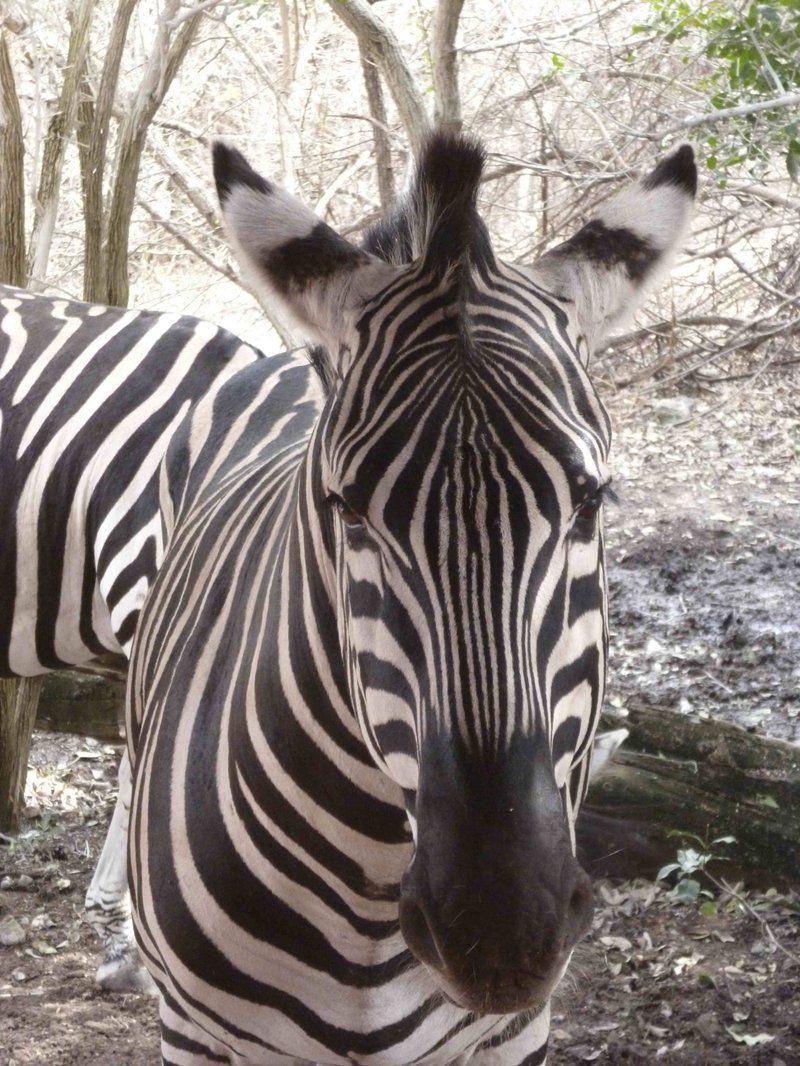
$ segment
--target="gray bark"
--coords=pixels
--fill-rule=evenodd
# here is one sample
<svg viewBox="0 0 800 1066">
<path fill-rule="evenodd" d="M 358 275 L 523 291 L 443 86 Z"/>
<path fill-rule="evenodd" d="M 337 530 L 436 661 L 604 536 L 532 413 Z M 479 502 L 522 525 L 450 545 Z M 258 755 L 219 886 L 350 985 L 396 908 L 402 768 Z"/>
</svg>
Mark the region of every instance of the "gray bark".
<svg viewBox="0 0 800 1066">
<path fill-rule="evenodd" d="M 137 0 L 118 0 L 104 59 L 99 85 L 93 102 L 90 124 L 86 125 L 81 138 L 85 152 L 82 162 L 85 244 L 83 296 L 89 302 L 101 302 L 106 299 L 107 285 L 103 251 L 106 223 L 103 207 L 103 180 L 108 137 L 118 82 L 121 62 L 130 22 Z"/>
<path fill-rule="evenodd" d="M 395 189 L 390 140 L 387 124 L 386 108 L 377 65 L 366 45 L 359 39 L 359 49 L 369 111 L 373 120 L 372 125 L 373 142 L 375 151 L 377 178 L 381 208 L 384 213 L 389 211 L 395 199 Z"/>
<path fill-rule="evenodd" d="M 439 0 L 433 19 L 431 42 L 433 67 L 434 109 L 434 123 L 437 128 L 453 133 L 461 132 L 462 120 L 458 79 L 457 54 L 455 48 L 455 40 L 464 0 Z"/>
<path fill-rule="evenodd" d="M 3 30 L 0 34 L 0 156 L 2 163 L 0 170 L 0 281 L 22 287 L 26 284 L 24 176 L 24 153 L 21 114 L 8 47 L 7 34 Z"/>
<path fill-rule="evenodd" d="M 0 679 L 0 831 L 7 833 L 17 830 L 24 801 L 24 794 L 31 737 L 42 684 L 42 678 L 25 678 L 20 680 Z"/>
<path fill-rule="evenodd" d="M 140 166 L 148 129 L 191 45 L 203 17 L 202 11 L 183 19 L 172 40 L 168 12 L 162 17 L 160 29 L 134 103 L 124 119 L 120 133 L 116 172 L 111 193 L 105 248 L 107 268 L 105 302 L 114 306 L 127 306 L 129 293 L 128 258 L 130 224 Z"/>
<path fill-rule="evenodd" d="M 66 67 L 56 111 L 50 122 L 45 140 L 35 206 L 35 212 L 28 256 L 29 287 L 35 292 L 43 289 L 57 214 L 66 145 L 75 130 L 80 92 L 89 40 L 89 33 L 95 0 L 78 0 L 71 11 L 71 26 Z"/>
</svg>

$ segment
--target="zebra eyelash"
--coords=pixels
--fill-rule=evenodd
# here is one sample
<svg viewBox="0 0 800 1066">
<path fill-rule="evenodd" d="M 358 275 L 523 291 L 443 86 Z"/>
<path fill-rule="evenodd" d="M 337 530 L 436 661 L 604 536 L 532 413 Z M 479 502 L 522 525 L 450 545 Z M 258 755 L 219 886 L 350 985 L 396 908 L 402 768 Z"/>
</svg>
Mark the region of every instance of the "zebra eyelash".
<svg viewBox="0 0 800 1066">
<path fill-rule="evenodd" d="M 601 502 L 617 505 L 620 503 L 620 496 L 617 490 L 614 488 L 612 479 L 610 479 L 599 487 L 598 491 L 601 495 Z"/>
<path fill-rule="evenodd" d="M 344 499 L 336 493 L 331 492 L 323 501 L 323 507 L 332 510 L 337 510 L 346 529 L 354 533 L 364 532 L 366 529 L 366 525 L 362 517 L 348 505 Z"/>
<path fill-rule="evenodd" d="M 570 534 L 580 540 L 588 539 L 592 534 L 595 527 L 595 521 L 604 502 L 619 503 L 619 498 L 616 492 L 612 487 L 611 479 L 596 488 L 593 492 L 580 501 L 573 512 Z"/>
<path fill-rule="evenodd" d="M 603 503 L 609 502 L 615 504 L 619 503 L 619 497 L 612 485 L 611 479 L 600 485 L 590 494 L 584 497 L 578 504 L 575 509 L 576 514 L 589 505 L 591 505 L 597 511 Z"/>
</svg>

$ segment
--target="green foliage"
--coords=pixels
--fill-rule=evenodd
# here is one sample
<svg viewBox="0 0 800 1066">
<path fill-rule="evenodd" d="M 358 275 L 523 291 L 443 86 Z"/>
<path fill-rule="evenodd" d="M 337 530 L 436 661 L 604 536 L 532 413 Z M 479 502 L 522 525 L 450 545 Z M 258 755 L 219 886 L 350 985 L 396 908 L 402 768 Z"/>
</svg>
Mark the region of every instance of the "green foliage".
<svg viewBox="0 0 800 1066">
<path fill-rule="evenodd" d="M 681 51 L 698 49 L 713 64 L 710 73 L 703 77 L 698 87 L 708 91 L 711 108 L 718 110 L 739 107 L 800 90 L 800 2 L 796 0 L 773 0 L 771 4 L 751 3 L 738 8 L 725 0 L 649 0 L 654 16 L 652 22 L 634 27 L 634 32 L 656 34 Z M 704 137 L 708 151 L 705 164 L 714 172 L 723 172 L 743 163 L 754 176 L 760 177 L 777 153 L 783 155 L 788 173 L 794 182 L 800 175 L 800 122 L 790 109 L 769 109 L 728 119 L 698 136 Z"/>
<path fill-rule="evenodd" d="M 716 838 L 709 843 L 693 834 L 672 833 L 692 843 L 678 849 L 675 862 L 667 864 L 658 871 L 657 880 L 664 880 L 676 874 L 676 882 L 671 892 L 672 898 L 677 902 L 688 904 L 696 903 L 701 895 L 707 898 L 700 908 L 703 914 L 710 916 L 716 913 L 717 905 L 709 891 L 703 888 L 700 879 L 710 861 L 725 861 L 724 855 L 718 853 L 719 846 L 735 843 L 735 838 L 731 836 L 724 836 Z"/>
</svg>

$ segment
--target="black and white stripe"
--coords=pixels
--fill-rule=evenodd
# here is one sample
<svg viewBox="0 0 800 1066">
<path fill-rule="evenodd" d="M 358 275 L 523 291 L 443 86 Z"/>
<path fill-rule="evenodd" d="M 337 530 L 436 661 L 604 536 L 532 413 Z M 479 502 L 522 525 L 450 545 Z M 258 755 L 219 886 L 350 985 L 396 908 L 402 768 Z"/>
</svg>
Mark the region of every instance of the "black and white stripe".
<svg viewBox="0 0 800 1066">
<path fill-rule="evenodd" d="M 129 735 L 135 770 L 130 852 L 136 935 L 161 995 L 164 1063 L 412 1063 L 536 1064 L 545 1061 L 549 998 L 590 918 L 589 887 L 572 854 L 575 816 L 586 786 L 591 745 L 603 691 L 607 637 L 601 506 L 608 483 L 609 423 L 586 370 L 587 353 L 638 297 L 686 229 L 694 187 L 692 152 L 681 148 L 647 180 L 610 202 L 589 226 L 530 268 L 499 262 L 474 206 L 484 157 L 472 142 L 436 137 L 424 152 L 410 196 L 356 249 L 252 169 L 233 148 L 216 147 L 215 171 L 226 224 L 245 268 L 292 313 L 314 340 L 316 374 L 293 354 L 251 364 L 193 407 L 172 437 L 161 473 L 165 553 L 134 640 L 129 685 Z"/>
<path fill-rule="evenodd" d="M 84 665 L 105 653 L 127 654 L 143 601 L 158 566 L 163 547 L 158 491 L 158 469 L 177 426 L 199 397 L 212 394 L 230 377 L 261 357 L 259 352 L 221 328 L 193 318 L 172 314 L 119 310 L 0 286 L 0 574 L 0 676 L 34 676 L 59 667 Z M 98 975 L 109 985 L 129 979 L 133 964 L 125 869 L 125 840 L 130 776 L 126 758 L 120 772 L 120 798 L 111 829 L 87 899 L 88 917 L 106 943 L 108 956 Z"/>
</svg>

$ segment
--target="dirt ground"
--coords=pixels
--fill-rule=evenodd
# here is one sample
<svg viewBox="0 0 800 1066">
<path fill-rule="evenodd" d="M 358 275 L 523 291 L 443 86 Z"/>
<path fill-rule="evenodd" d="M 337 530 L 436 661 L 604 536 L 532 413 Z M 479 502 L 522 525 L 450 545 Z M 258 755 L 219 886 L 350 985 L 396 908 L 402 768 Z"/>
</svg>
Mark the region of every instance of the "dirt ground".
<svg viewBox="0 0 800 1066">
<path fill-rule="evenodd" d="M 607 515 L 612 648 L 609 700 L 620 711 L 633 696 L 695 715 L 716 715 L 800 744 L 800 428 L 797 381 L 788 376 L 709 420 L 709 400 L 687 394 L 672 408 L 645 391 L 607 396 L 616 427 L 613 469 L 621 503 Z M 738 899 L 707 886 L 712 895 L 684 904 L 664 885 L 598 882 L 596 925 L 554 1004 L 552 1064 L 581 1063 L 800 1066 L 800 895 L 738 891 Z M 159 1062 L 155 1003 L 145 996 L 99 994 L 92 985 L 98 945 L 82 919 L 82 900 L 111 814 L 116 748 L 73 737 L 37 734 L 28 782 L 28 818 L 19 841 L 0 848 L 0 929 L 12 918 L 24 939 L 15 946 L 0 947 L 0 1066 L 150 1066 Z M 695 417 L 688 425 L 675 425 L 676 410 Z"/>
<path fill-rule="evenodd" d="M 606 397 L 615 428 L 611 467 L 620 502 L 606 510 L 611 639 L 608 702 L 620 708 L 631 695 L 689 714 L 711 715 L 800 744 L 800 398 L 800 372 L 769 383 L 754 394 L 710 416 L 705 411 L 714 404 L 690 395 L 660 401 L 645 391 Z M 696 418 L 682 426 L 668 420 L 675 400 Z"/>
<path fill-rule="evenodd" d="M 65 734 L 36 734 L 34 740 L 26 791 L 29 818 L 17 843 L 0 849 L 0 936 L 9 917 L 18 923 L 25 938 L 16 946 L 0 947 L 0 1066 L 150 1066 L 160 1063 L 156 1002 L 147 996 L 100 993 L 92 979 L 99 959 L 97 941 L 83 918 L 83 898 L 100 851 L 113 808 L 116 768 L 121 748 Z"/>
</svg>

